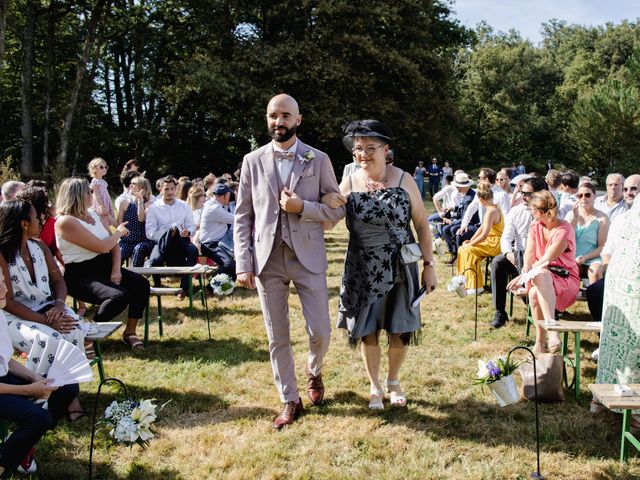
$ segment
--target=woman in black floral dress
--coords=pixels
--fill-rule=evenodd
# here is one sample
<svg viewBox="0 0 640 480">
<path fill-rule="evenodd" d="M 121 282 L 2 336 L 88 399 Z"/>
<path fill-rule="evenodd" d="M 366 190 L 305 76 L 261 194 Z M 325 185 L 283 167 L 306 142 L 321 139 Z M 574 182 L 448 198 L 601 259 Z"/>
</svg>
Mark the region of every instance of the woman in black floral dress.
<svg viewBox="0 0 640 480">
<path fill-rule="evenodd" d="M 360 342 L 367 372 L 371 384 L 369 409 L 383 409 L 383 392 L 379 377 L 380 362 L 382 353 L 379 343 L 380 330 L 386 330 L 389 338 L 389 370 L 385 384 L 392 405 L 405 406 L 406 399 L 399 383 L 399 372 L 408 350 L 409 343 L 421 326 L 419 306 L 411 306 L 418 297 L 421 283 L 428 293 L 435 289 L 436 283 L 431 237 L 426 214 L 419 190 L 413 178 L 400 169 L 385 163 L 392 134 L 387 126 L 375 120 L 363 120 L 349 123 L 344 130 L 344 143 L 362 168 L 342 181 L 341 188 L 347 207 L 346 223 L 350 234 L 341 289 L 338 326 L 347 330 L 352 344 Z M 415 242 L 410 226 L 410 220 L 414 224 L 424 264 L 421 276 L 419 270 L 419 262 L 404 263 L 400 253 L 402 245 Z"/>
</svg>

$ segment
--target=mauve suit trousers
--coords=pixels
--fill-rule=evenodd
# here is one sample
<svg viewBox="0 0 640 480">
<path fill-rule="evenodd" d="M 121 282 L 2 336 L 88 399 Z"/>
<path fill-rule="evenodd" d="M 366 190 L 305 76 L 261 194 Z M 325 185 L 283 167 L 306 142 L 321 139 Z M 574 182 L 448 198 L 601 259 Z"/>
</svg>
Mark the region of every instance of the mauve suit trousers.
<svg viewBox="0 0 640 480">
<path fill-rule="evenodd" d="M 330 343 L 330 324 L 326 273 L 313 273 L 303 266 L 289 247 L 283 244 L 274 249 L 260 275 L 256 277 L 256 285 L 263 313 L 265 326 L 269 342 L 269 350 L 274 379 L 282 402 L 297 401 L 299 397 L 297 385 L 293 351 L 291 345 L 288 296 L 290 292 L 290 283 L 293 282 L 301 301 L 309 342 L 309 350 L 307 364 L 309 371 L 313 376 L 319 374 Z"/>
</svg>

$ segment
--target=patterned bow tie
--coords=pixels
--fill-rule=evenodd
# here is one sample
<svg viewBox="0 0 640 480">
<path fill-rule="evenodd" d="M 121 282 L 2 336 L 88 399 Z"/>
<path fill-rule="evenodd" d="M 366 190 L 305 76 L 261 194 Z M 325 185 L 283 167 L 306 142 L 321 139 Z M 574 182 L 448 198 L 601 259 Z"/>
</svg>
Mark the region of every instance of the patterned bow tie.
<svg viewBox="0 0 640 480">
<path fill-rule="evenodd" d="M 286 160 L 290 160 L 290 161 L 294 160 L 295 155 L 293 152 L 283 151 L 274 151 L 274 157 L 277 161 L 277 159 Z"/>
</svg>

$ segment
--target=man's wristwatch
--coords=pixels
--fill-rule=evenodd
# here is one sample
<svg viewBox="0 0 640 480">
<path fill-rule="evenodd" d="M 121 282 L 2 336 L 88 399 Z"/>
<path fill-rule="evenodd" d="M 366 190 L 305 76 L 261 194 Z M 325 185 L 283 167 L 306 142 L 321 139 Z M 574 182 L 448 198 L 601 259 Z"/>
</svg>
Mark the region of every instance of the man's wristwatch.
<svg viewBox="0 0 640 480">
<path fill-rule="evenodd" d="M 426 268 L 427 266 L 434 267 L 435 267 L 435 261 L 434 259 L 430 259 L 430 260 L 425 259 L 423 260 L 423 264 Z"/>
</svg>

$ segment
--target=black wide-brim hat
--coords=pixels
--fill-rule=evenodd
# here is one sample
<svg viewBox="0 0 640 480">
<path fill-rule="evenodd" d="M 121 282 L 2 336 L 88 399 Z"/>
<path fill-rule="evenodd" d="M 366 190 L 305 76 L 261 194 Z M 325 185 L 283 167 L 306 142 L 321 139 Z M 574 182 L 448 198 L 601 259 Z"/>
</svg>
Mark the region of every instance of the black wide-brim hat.
<svg viewBox="0 0 640 480">
<path fill-rule="evenodd" d="M 384 141 L 384 143 L 390 143 L 392 139 L 392 134 L 391 129 L 381 122 L 373 119 L 368 119 L 366 120 L 360 120 L 349 122 L 343 126 L 343 143 L 347 150 L 352 151 L 354 142 L 357 137 L 367 137 L 378 138 Z"/>
</svg>

